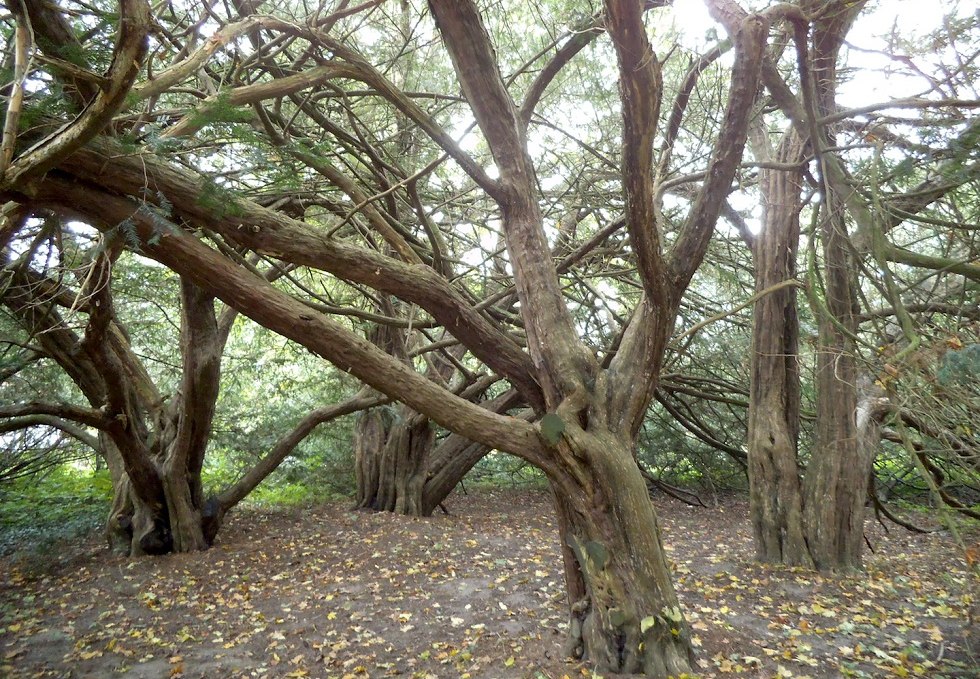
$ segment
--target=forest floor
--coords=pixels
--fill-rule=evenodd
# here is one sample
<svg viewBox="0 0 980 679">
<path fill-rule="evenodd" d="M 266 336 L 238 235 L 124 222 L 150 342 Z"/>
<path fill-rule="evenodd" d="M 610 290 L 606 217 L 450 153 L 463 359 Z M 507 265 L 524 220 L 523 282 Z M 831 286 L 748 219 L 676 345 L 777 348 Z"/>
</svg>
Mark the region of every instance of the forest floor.
<svg viewBox="0 0 980 679">
<path fill-rule="evenodd" d="M 233 513 L 214 548 L 204 553 L 135 559 L 110 557 L 96 535 L 80 541 L 41 561 L 6 557 L 0 561 L 0 676 L 15 679 L 30 677 L 167 678 L 298 677 L 525 678 L 596 677 L 588 664 L 567 662 L 562 656 L 566 609 L 556 528 L 547 495 L 534 491 L 495 491 L 455 495 L 446 503 L 451 514 L 419 520 L 378 513 L 352 512 L 343 501 L 305 509 L 264 511 L 252 507 Z M 977 584 L 947 532 L 920 535 L 868 522 L 867 573 L 839 578 L 753 563 L 746 502 L 730 498 L 711 508 L 693 508 L 669 499 L 657 499 L 664 539 L 696 648 L 699 677 L 979 677 L 980 634 L 969 626 L 967 611 Z"/>
</svg>

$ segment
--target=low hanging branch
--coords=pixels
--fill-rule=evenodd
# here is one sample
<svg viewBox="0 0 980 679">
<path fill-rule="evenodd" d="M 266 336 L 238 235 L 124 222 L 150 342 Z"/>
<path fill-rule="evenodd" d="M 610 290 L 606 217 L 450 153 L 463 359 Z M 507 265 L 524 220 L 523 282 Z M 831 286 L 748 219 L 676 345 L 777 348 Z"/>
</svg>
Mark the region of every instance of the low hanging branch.
<svg viewBox="0 0 980 679">
<path fill-rule="evenodd" d="M 20 423 L 28 422 L 23 426 L 31 426 L 35 424 L 44 424 L 66 430 L 57 422 L 71 422 L 80 425 L 100 429 L 104 429 L 110 425 L 110 419 L 103 410 L 66 404 L 33 402 L 23 404 L 0 407 L 0 434 L 4 431 L 11 431 L 24 427 L 1 422 L 7 418 Z M 92 445 L 90 437 L 83 439 L 76 435 L 87 444 Z M 98 445 L 91 446 L 97 449 Z"/>
<path fill-rule="evenodd" d="M 655 488 L 672 497 L 690 506 L 694 506 L 707 507 L 703 500 L 696 494 L 692 492 L 669 484 L 657 478 L 649 471 L 641 467 L 641 473 L 651 489 Z"/>
<path fill-rule="evenodd" d="M 894 514 L 888 507 L 877 495 L 875 491 L 875 484 L 873 473 L 870 478 L 869 490 L 868 495 L 873 505 L 876 515 L 882 515 L 889 520 L 911 532 L 926 534 L 936 532 L 934 529 L 929 529 L 923 528 L 901 518 Z M 879 516 L 879 523 L 884 525 Z"/>
<path fill-rule="evenodd" d="M 84 205 L 87 217 L 106 229 L 126 219 L 131 219 L 147 255 L 190 279 L 245 315 L 272 330 L 299 343 L 375 388 L 396 398 L 444 426 L 451 427 L 475 441 L 481 441 L 540 465 L 546 465 L 534 427 L 518 419 L 495 415 L 445 390 L 361 337 L 269 284 L 265 279 L 239 267 L 202 243 L 199 239 L 169 223 L 165 234 L 152 244 L 152 239 L 163 219 L 141 213 L 137 204 L 74 182 L 65 181 L 49 175 L 39 187 L 39 199 L 77 214 L 79 206 Z"/>
<path fill-rule="evenodd" d="M 744 302 L 730 309 L 707 318 L 701 321 L 682 333 L 676 336 L 672 339 L 672 343 L 676 345 L 686 338 L 695 334 L 706 326 L 731 316 L 743 309 L 752 305 L 760 299 L 768 295 L 788 287 L 794 287 L 802 289 L 806 287 L 803 283 L 795 279 L 789 279 L 773 285 L 751 296 Z"/>
<path fill-rule="evenodd" d="M 391 402 L 391 398 L 381 395 L 371 395 L 367 390 L 363 390 L 352 398 L 344 402 L 323 407 L 312 411 L 299 422 L 289 433 L 282 437 L 268 454 L 248 471 L 241 479 L 218 495 L 216 499 L 222 513 L 226 512 L 237 504 L 256 488 L 260 483 L 274 471 L 317 426 L 330 422 L 340 417 Z"/>
</svg>

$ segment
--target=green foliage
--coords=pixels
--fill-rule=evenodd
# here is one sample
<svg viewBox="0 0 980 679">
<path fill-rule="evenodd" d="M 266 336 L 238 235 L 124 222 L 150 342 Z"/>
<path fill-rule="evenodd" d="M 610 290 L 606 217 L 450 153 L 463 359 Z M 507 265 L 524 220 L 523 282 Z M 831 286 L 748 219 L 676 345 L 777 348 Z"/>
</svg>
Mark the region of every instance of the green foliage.
<svg viewBox="0 0 980 679">
<path fill-rule="evenodd" d="M 231 103 L 230 98 L 230 92 L 220 92 L 213 100 L 191 114 L 190 124 L 195 127 L 201 127 L 214 123 L 246 123 L 252 120 L 253 115 L 250 110 Z"/>
<path fill-rule="evenodd" d="M 244 212 L 237 202 L 235 193 L 223 187 L 209 177 L 202 177 L 201 184 L 201 192 L 198 196 L 197 203 L 202 207 L 213 212 L 215 217 L 220 219 L 225 216 L 242 216 Z"/>
<path fill-rule="evenodd" d="M 151 233 L 145 242 L 149 245 L 156 245 L 164 235 L 174 232 L 175 228 L 170 220 L 173 206 L 163 193 L 158 191 L 154 193 L 148 191 L 144 193 L 144 202 L 137 208 L 136 215 L 143 218 L 151 224 Z M 140 253 L 142 244 L 141 239 L 137 231 L 137 224 L 133 218 L 127 218 L 107 233 L 110 241 L 115 237 L 122 238 L 130 250 Z"/>
<path fill-rule="evenodd" d="M 588 555 L 597 568 L 600 570 L 604 569 L 609 561 L 609 554 L 607 549 L 600 542 L 594 541 L 590 541 L 585 544 L 585 550 Z"/>
<path fill-rule="evenodd" d="M 937 373 L 938 380 L 941 385 L 960 384 L 967 384 L 976 381 L 980 376 L 980 344 L 972 344 L 958 350 L 951 350 L 945 353 L 941 361 L 941 366 Z"/>
<path fill-rule="evenodd" d="M 268 506 L 285 507 L 310 505 L 327 500 L 336 498 L 340 495 L 326 485 L 314 483 L 303 479 L 281 483 L 265 483 L 261 485 L 246 499 L 245 503 L 260 506 Z"/>
<path fill-rule="evenodd" d="M 464 488 L 501 488 L 526 487 L 547 489 L 547 480 L 543 473 L 526 462 L 508 454 L 495 451 L 488 454 L 474 466 L 464 480 Z"/>
<path fill-rule="evenodd" d="M 82 471 L 67 464 L 44 474 L 15 480 L 0 489 L 0 555 L 17 551 L 29 558 L 33 556 L 40 557 L 57 553 L 60 543 L 79 537 L 99 528 L 107 515 L 111 500 L 112 486 L 108 471 Z"/>
</svg>

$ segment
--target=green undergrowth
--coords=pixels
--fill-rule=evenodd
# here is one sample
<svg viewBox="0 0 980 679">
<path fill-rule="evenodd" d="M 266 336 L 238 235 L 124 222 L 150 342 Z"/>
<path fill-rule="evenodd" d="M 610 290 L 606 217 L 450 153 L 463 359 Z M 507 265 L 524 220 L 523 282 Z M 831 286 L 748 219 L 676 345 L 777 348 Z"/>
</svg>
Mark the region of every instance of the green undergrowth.
<svg viewBox="0 0 980 679">
<path fill-rule="evenodd" d="M 267 484 L 262 484 L 251 493 L 241 504 L 246 507 L 250 506 L 264 508 L 307 506 L 349 496 L 338 492 L 329 486 L 292 481 Z"/>
<path fill-rule="evenodd" d="M 42 559 L 58 555 L 61 544 L 98 529 L 104 520 L 110 506 L 112 489 L 108 471 L 79 471 L 66 466 L 38 475 L 14 480 L 0 486 L 0 555 L 15 553 L 26 559 Z"/>
</svg>

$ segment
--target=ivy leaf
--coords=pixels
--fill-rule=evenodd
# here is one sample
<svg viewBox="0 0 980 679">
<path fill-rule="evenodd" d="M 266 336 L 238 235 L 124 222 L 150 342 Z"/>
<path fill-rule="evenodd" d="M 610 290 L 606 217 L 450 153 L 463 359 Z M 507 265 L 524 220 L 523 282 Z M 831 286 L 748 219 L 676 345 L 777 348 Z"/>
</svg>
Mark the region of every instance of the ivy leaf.
<svg viewBox="0 0 980 679">
<path fill-rule="evenodd" d="M 608 550 L 600 543 L 596 541 L 589 541 L 585 546 L 587 554 L 600 570 L 604 569 L 609 560 Z"/>
<path fill-rule="evenodd" d="M 548 413 L 542 417 L 540 424 L 540 431 L 545 440 L 552 445 L 556 445 L 565 429 L 565 424 L 561 418 L 556 414 L 552 413 Z"/>
</svg>

